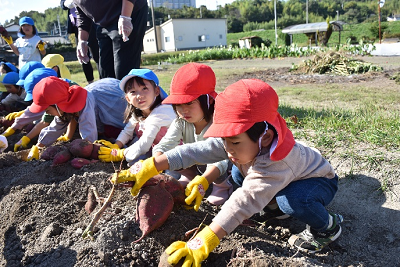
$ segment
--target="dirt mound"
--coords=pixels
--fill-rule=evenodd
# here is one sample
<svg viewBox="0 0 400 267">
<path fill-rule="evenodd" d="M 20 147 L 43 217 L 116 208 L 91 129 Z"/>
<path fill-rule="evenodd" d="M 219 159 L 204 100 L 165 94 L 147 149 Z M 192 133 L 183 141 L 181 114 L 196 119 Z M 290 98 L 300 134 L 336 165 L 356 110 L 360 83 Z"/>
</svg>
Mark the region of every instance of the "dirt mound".
<svg viewBox="0 0 400 267">
<path fill-rule="evenodd" d="M 96 225 L 94 233 L 95 240 L 83 239 L 81 235 L 93 216 L 86 213 L 85 208 L 89 186 L 95 186 L 102 197 L 106 197 L 112 188 L 108 179 L 115 170 L 113 164 L 98 162 L 86 166 L 81 169 L 75 169 L 68 163 L 51 167 L 52 162 L 43 160 L 28 162 L 22 161 L 23 151 L 17 153 L 11 152 L 13 144 L 18 141 L 24 132 L 9 137 L 10 146 L 7 153 L 0 154 L 0 232 L 0 266 L 157 266 L 160 257 L 165 248 L 175 240 L 184 240 L 186 232 L 196 227 L 203 221 L 208 225 L 219 209 L 204 202 L 201 206 L 199 212 L 176 207 L 163 226 L 152 232 L 138 243 L 134 243 L 142 234 L 135 220 L 136 199 L 131 196 L 128 189 L 118 189 L 112 200 L 112 204 Z M 219 245 L 202 266 L 386 266 L 396 266 L 400 264 L 400 206 L 399 201 L 400 189 L 397 181 L 400 174 L 397 166 L 389 166 L 379 169 L 364 170 L 359 173 L 351 173 L 354 167 L 349 158 L 341 158 L 338 152 L 327 157 L 341 176 L 339 191 L 329 209 L 344 215 L 343 234 L 339 239 L 321 252 L 314 255 L 305 254 L 289 247 L 287 241 L 292 234 L 301 232 L 306 226 L 292 218 L 284 220 L 273 220 L 261 225 L 241 225 L 230 235 L 223 239 Z M 295 83 L 344 83 L 362 80 L 382 83 L 383 73 L 340 78 L 333 76 L 289 74 L 285 68 L 273 70 L 259 71 L 244 75 L 276 83 L 289 81 Z M 383 193 L 379 190 L 386 181 L 393 189 Z M 398 150 L 386 154 L 400 159 Z M 360 147 L 360 153 L 366 152 Z M 233 79 L 246 78 L 242 76 Z"/>
</svg>

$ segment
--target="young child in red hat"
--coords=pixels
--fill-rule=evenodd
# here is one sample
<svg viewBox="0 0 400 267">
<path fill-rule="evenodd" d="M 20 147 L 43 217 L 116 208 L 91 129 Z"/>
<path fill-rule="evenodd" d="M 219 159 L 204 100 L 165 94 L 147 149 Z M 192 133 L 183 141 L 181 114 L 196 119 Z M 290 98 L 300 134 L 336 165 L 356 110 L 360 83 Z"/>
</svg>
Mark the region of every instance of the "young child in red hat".
<svg viewBox="0 0 400 267">
<path fill-rule="evenodd" d="M 41 130 L 37 144 L 32 147 L 28 156 L 28 160 L 39 159 L 39 150 L 52 144 L 65 133 L 69 134 L 68 138 L 71 139 L 74 133 L 67 131 L 71 121 L 76 120 L 81 138 L 93 142 L 98 139 L 98 133 L 104 133 L 105 125 L 109 125 L 116 128 L 123 129 L 125 125 L 123 121 L 123 113 L 126 107 L 126 103 L 123 98 L 123 93 L 119 88 L 119 80 L 112 78 L 105 78 L 90 84 L 84 88 L 77 85 L 70 86 L 69 83 L 57 77 L 46 77 L 38 82 L 35 86 L 32 93 L 33 102 L 29 109 L 31 113 L 39 113 L 45 111 L 46 113 L 55 117 L 48 127 Z"/>
<path fill-rule="evenodd" d="M 225 235 L 229 234 L 246 219 L 259 212 L 275 197 L 281 211 L 305 223 L 307 227 L 304 231 L 289 238 L 289 244 L 303 251 L 313 253 L 321 250 L 340 236 L 342 216 L 327 211 L 326 207 L 333 199 L 337 191 L 338 177 L 330 163 L 315 149 L 306 146 L 294 140 L 292 133 L 288 128 L 285 121 L 278 112 L 278 97 L 275 91 L 263 81 L 254 79 L 243 79 L 229 86 L 217 96 L 213 123 L 204 135 L 208 137 L 219 137 L 177 147 L 158 157 L 148 159 L 129 169 L 113 175 L 112 182 L 136 181 L 131 193 L 137 193 L 145 181 L 162 170 L 184 168 L 198 162 L 210 163 L 228 158 L 240 170 L 244 177 L 243 181 L 235 181 L 240 186 L 225 203 L 210 225 L 205 227 L 189 242 L 176 241 L 166 249 L 169 264 L 176 264 L 185 256 L 184 265 L 199 266 Z M 204 193 L 204 185 L 194 180 L 188 185 L 186 203 L 202 198 Z"/>
<path fill-rule="evenodd" d="M 131 165 L 140 159 L 149 158 L 152 154 L 152 147 L 160 141 L 167 131 L 175 116 L 174 112 L 171 105 L 161 105 L 162 101 L 166 98 L 167 94 L 160 86 L 158 78 L 154 72 L 148 69 L 132 69 L 121 81 L 119 86 L 125 97 L 127 104 L 124 116 L 124 121 L 128 123 L 118 136 L 114 144 L 104 140 L 96 141 L 106 146 L 99 149 L 99 159 L 106 162 L 115 161 L 120 161 L 124 159 Z"/>
<path fill-rule="evenodd" d="M 175 74 L 172 80 L 170 90 L 170 94 L 162 103 L 172 105 L 178 117 L 171 124 L 166 134 L 159 143 L 153 149 L 153 156 L 158 156 L 174 148 L 179 145 L 205 140 L 204 134 L 208 129 L 212 123 L 215 99 L 217 95 L 215 91 L 216 79 L 215 74 L 211 68 L 204 64 L 194 63 L 190 63 L 181 67 Z M 212 191 L 207 199 L 208 202 L 215 205 L 222 205 L 229 197 L 233 190 L 233 187 L 226 172 L 230 165 L 228 160 L 224 160 L 217 163 L 208 165 L 197 164 L 185 169 L 177 171 L 180 175 L 179 181 L 185 188 L 188 183 L 194 179 L 206 179 L 208 185 L 213 183 Z"/>
</svg>

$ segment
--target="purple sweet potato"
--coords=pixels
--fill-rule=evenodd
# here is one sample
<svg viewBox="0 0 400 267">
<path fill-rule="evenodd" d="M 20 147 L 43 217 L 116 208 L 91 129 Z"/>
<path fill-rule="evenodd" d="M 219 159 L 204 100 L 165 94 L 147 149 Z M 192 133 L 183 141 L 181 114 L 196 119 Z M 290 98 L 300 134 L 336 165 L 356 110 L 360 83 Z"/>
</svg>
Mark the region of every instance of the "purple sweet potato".
<svg viewBox="0 0 400 267">
<path fill-rule="evenodd" d="M 172 195 L 175 204 L 179 204 L 184 205 L 186 196 L 185 195 L 185 191 L 182 185 L 176 179 L 171 176 L 164 174 L 160 174 L 153 177 L 146 182 L 142 187 L 151 186 L 158 183 L 159 181 L 163 180 L 165 183 L 165 189 Z"/>
<path fill-rule="evenodd" d="M 82 139 L 74 139 L 69 145 L 69 149 L 72 155 L 76 157 L 83 158 L 90 158 L 93 150 L 93 144 L 89 141 Z"/>
<path fill-rule="evenodd" d="M 98 152 L 100 148 L 101 147 L 104 145 L 97 143 L 93 143 L 93 148 L 90 158 L 93 159 L 98 160 Z"/>
<path fill-rule="evenodd" d="M 72 156 L 68 149 L 65 147 L 64 149 L 59 152 L 54 156 L 52 166 L 54 166 L 68 162 L 71 158 Z"/>
<path fill-rule="evenodd" d="M 40 156 L 40 159 L 47 160 L 53 160 L 56 154 L 60 152 L 61 151 L 67 149 L 63 146 L 49 146 L 51 147 L 47 147 Z"/>
<path fill-rule="evenodd" d="M 15 120 L 14 119 L 10 120 L 8 120 L 4 118 L 2 119 L 0 119 L 0 127 L 3 126 L 6 130 L 6 128 L 11 127 Z"/>
<path fill-rule="evenodd" d="M 88 192 L 87 201 L 85 204 L 85 209 L 88 214 L 91 214 L 96 207 L 97 205 L 97 201 L 94 192 L 89 188 Z"/>
<path fill-rule="evenodd" d="M 133 242 L 135 243 L 141 241 L 144 237 L 152 231 L 160 227 L 167 219 L 172 211 L 174 204 L 173 198 L 169 192 L 165 189 L 164 185 L 165 181 L 161 181 L 156 185 L 152 186 L 148 186 L 141 189 L 138 195 L 137 203 L 136 208 L 136 220 L 142 232 L 142 236 L 137 240 Z"/>
<path fill-rule="evenodd" d="M 74 158 L 71 162 L 72 167 L 73 167 L 77 169 L 83 168 L 82 167 L 87 165 L 98 161 L 99 160 L 90 160 L 83 158 Z"/>
</svg>

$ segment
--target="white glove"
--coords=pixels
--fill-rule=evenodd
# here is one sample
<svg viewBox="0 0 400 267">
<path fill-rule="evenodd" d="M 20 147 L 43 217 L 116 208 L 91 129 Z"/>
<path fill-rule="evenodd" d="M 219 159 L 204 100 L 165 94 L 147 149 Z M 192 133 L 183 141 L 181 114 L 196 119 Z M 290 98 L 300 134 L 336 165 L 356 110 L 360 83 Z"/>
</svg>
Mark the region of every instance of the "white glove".
<svg viewBox="0 0 400 267">
<path fill-rule="evenodd" d="M 2 135 L 0 135 L 0 153 L 2 153 L 8 146 L 8 142 L 6 137 Z"/>
<path fill-rule="evenodd" d="M 120 15 L 118 22 L 118 26 L 119 34 L 122 35 L 124 43 L 125 42 L 129 40 L 128 36 L 132 33 L 133 27 L 130 17 Z"/>
<path fill-rule="evenodd" d="M 88 43 L 87 41 L 79 40 L 78 44 L 77 45 L 77 57 L 80 64 L 85 64 L 89 63 L 88 48 Z"/>
<path fill-rule="evenodd" d="M 65 7 L 70 9 L 75 7 L 74 2 L 73 4 L 73 0 L 66 0 L 64 3 L 64 5 Z"/>
</svg>

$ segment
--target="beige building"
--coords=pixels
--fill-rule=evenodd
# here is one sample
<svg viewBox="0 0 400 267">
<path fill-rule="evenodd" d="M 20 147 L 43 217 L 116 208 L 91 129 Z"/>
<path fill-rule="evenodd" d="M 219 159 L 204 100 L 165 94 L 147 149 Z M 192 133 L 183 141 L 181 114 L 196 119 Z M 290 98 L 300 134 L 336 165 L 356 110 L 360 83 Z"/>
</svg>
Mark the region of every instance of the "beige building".
<svg viewBox="0 0 400 267">
<path fill-rule="evenodd" d="M 164 51 L 168 52 L 173 51 L 197 49 L 203 49 L 209 47 L 227 46 L 227 23 L 226 19 L 202 18 L 198 19 L 171 19 L 159 26 L 156 26 L 156 36 L 153 28 L 146 31 L 143 41 L 145 53 L 154 53 Z"/>
</svg>

